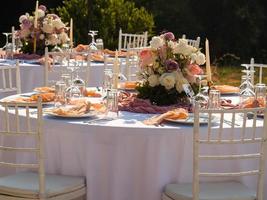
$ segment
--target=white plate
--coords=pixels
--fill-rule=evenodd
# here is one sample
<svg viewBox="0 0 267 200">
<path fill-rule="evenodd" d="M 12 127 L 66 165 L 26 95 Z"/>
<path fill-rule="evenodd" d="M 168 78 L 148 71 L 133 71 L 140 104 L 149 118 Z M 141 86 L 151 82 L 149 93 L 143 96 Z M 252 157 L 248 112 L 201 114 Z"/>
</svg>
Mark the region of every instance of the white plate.
<svg viewBox="0 0 267 200">
<path fill-rule="evenodd" d="M 62 118 L 87 118 L 96 116 L 96 113 L 93 111 L 91 111 L 82 115 L 61 115 L 51 112 L 53 111 L 46 110 L 44 113 L 50 116 Z"/>
<path fill-rule="evenodd" d="M 171 119 L 165 119 L 166 121 L 171 122 L 185 124 L 194 124 L 194 113 L 189 113 L 188 118 L 184 119 L 175 119 L 177 120 Z M 201 125 L 206 124 L 208 124 L 208 115 L 204 114 L 200 115 L 199 121 Z M 212 120 L 214 120 L 214 116 L 212 116 Z"/>
</svg>

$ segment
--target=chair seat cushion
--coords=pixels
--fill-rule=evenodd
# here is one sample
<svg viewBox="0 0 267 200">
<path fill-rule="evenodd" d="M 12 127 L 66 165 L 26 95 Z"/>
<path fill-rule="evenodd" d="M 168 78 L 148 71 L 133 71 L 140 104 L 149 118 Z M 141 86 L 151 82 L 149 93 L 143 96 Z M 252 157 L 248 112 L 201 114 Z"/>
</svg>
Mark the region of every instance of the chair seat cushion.
<svg viewBox="0 0 267 200">
<path fill-rule="evenodd" d="M 202 200 L 255 200 L 256 198 L 256 193 L 252 191 L 242 184 L 238 182 L 232 181 L 228 181 L 226 182 L 210 182 L 200 183 L 200 188 L 199 199 Z M 187 183 L 183 184 L 169 184 L 166 186 L 164 191 L 167 196 L 174 200 L 192 200 L 192 183 Z"/>
<path fill-rule="evenodd" d="M 21 172 L 14 175 L 7 176 L 3 177 L 0 177 L 0 194 L 8 195 L 12 196 L 30 198 L 37 198 L 39 193 L 39 177 L 38 173 L 30 172 Z M 85 187 L 85 178 L 83 177 L 66 176 L 56 175 L 47 175 L 45 176 L 46 180 L 46 193 L 47 197 L 51 197 L 72 192 Z"/>
</svg>

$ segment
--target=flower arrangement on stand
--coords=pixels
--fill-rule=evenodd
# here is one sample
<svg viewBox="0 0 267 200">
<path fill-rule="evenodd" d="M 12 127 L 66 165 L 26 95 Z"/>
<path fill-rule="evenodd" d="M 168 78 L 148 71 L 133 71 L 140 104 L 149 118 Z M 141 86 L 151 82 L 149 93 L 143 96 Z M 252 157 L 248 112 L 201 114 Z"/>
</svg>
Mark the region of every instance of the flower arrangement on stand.
<svg viewBox="0 0 267 200">
<path fill-rule="evenodd" d="M 37 27 L 34 26 L 35 15 L 31 15 L 28 13 L 21 15 L 19 19 L 20 25 L 20 29 L 18 32 L 18 36 L 22 43 L 21 51 L 24 53 L 30 53 L 30 54 L 34 53 L 34 39 L 36 36 L 36 54 L 43 55 L 45 50 L 46 45 L 50 50 L 56 46 L 60 46 L 65 43 L 69 42 L 69 38 L 67 32 L 67 28 L 65 24 L 61 21 L 60 17 L 55 14 L 48 14 L 45 5 L 39 5 L 37 12 Z"/>
<path fill-rule="evenodd" d="M 150 42 L 150 48 L 142 50 L 140 53 L 140 70 L 138 74 L 140 82 L 136 89 L 137 89 L 139 98 L 145 99 L 149 99 L 152 104 L 160 105 L 170 105 L 189 101 L 184 90 L 184 86 L 188 84 L 195 90 L 197 87 L 196 75 L 204 73 L 203 72 L 199 65 L 203 65 L 205 62 L 205 56 L 199 49 L 189 45 L 187 39 L 180 39 L 176 41 L 174 34 L 170 32 L 168 32 L 159 36 L 154 36 Z"/>
</svg>

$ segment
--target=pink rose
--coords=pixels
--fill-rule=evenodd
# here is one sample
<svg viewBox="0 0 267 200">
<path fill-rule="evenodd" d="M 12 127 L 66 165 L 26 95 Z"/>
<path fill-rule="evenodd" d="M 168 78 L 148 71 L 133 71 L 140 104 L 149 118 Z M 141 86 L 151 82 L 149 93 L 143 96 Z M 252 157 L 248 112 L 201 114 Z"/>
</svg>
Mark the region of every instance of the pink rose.
<svg viewBox="0 0 267 200">
<path fill-rule="evenodd" d="M 203 74 L 203 70 L 198 66 L 200 65 L 195 64 L 191 64 L 187 66 L 188 70 L 189 70 L 190 74 L 194 75 Z"/>
<path fill-rule="evenodd" d="M 145 49 L 141 51 L 139 55 L 140 59 L 140 65 L 141 67 L 145 67 L 149 65 L 153 64 L 154 60 L 153 58 L 153 54 L 151 50 L 149 49 Z"/>
</svg>

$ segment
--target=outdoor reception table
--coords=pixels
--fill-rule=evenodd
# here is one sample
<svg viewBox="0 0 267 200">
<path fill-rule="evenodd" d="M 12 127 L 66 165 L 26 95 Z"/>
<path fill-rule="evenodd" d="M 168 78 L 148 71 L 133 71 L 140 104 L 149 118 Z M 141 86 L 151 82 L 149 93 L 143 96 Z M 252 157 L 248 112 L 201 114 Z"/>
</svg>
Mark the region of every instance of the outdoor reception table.
<svg viewBox="0 0 267 200">
<path fill-rule="evenodd" d="M 164 186 L 169 183 L 178 182 L 191 182 L 192 178 L 192 138 L 193 130 L 192 125 L 174 124 L 166 124 L 162 127 L 150 126 L 145 125 L 141 122 L 152 115 L 126 112 L 120 112 L 119 118 L 111 121 L 105 120 L 94 121 L 89 118 L 75 119 L 66 119 L 50 117 L 44 114 L 44 120 L 43 127 L 45 139 L 46 165 L 46 173 L 58 173 L 68 175 L 72 175 L 85 176 L 87 184 L 87 199 L 94 200 L 159 200 Z M 202 165 L 204 169 L 211 168 L 218 169 L 227 167 L 239 170 L 252 166 L 250 161 L 229 161 L 230 166 L 221 166 L 220 162 L 212 166 L 207 162 Z M 241 181 L 251 188 L 256 188 L 256 183 L 254 177 L 245 177 Z M 227 148 L 227 151 L 231 151 L 238 152 L 247 150 L 237 145 L 231 148 Z M 215 153 L 220 153 L 223 149 L 216 147 L 203 150 Z M 33 158 L 26 156 L 15 157 L 21 161 L 29 161 Z M 23 127 L 24 114 L 22 109 L 21 116 L 21 127 Z M 207 127 L 204 124 L 201 128 L 201 133 L 204 134 Z M 3 119 L 3 108 L 0 108 L 0 119 Z M 267 189 L 267 175 L 265 175 L 265 192 Z M 0 140 L 2 146 L 8 140 Z M 259 118 L 259 126 L 261 126 L 263 120 Z M 32 117 L 34 118 L 36 114 L 33 108 Z M 23 144 L 31 143 L 24 139 Z M 3 120 L 0 120 L 0 126 L 3 126 Z M 4 175 L 5 171 L 0 171 L 0 175 Z M 235 130 L 241 129 L 241 126 L 237 126 Z M 231 126 L 225 124 L 226 129 Z M 252 120 L 248 120 L 247 123 L 252 123 Z M 214 128 L 218 127 L 215 122 Z"/>
</svg>

